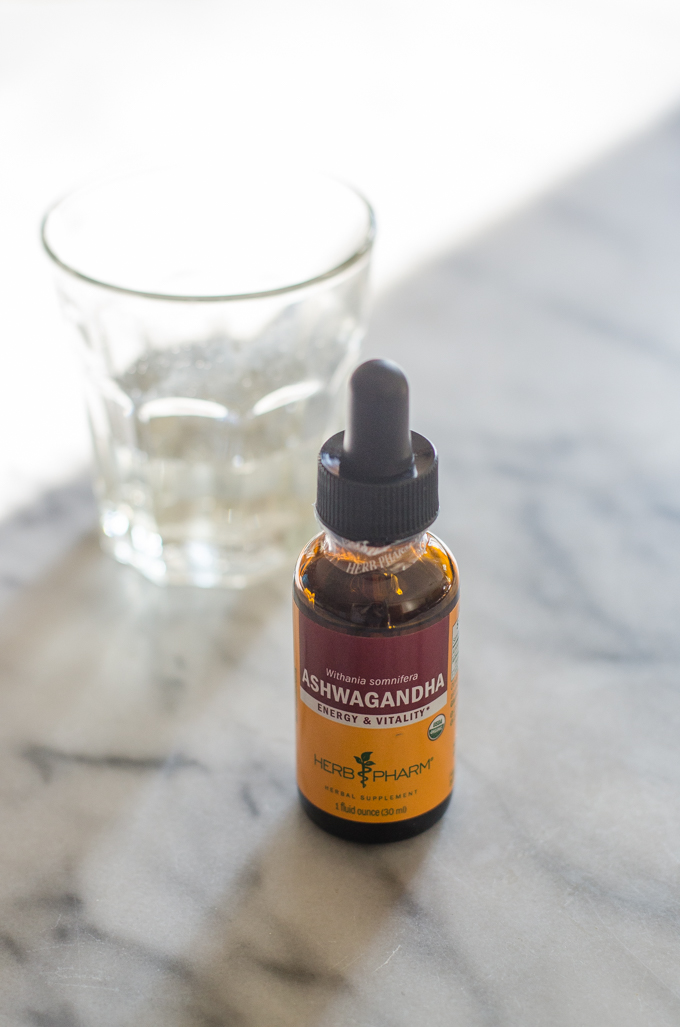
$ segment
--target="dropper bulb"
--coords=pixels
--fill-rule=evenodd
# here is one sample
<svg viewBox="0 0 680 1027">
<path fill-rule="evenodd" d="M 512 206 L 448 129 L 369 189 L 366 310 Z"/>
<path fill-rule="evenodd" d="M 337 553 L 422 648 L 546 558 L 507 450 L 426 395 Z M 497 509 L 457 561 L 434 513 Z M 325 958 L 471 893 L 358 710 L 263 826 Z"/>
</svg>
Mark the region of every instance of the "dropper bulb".
<svg viewBox="0 0 680 1027">
<path fill-rule="evenodd" d="M 366 482 L 375 482 L 407 474 L 412 469 L 414 460 L 409 425 L 409 391 L 406 376 L 397 364 L 385 359 L 375 359 L 364 362 L 356 369 L 349 382 L 349 411 L 339 469 L 341 477 Z"/>
</svg>

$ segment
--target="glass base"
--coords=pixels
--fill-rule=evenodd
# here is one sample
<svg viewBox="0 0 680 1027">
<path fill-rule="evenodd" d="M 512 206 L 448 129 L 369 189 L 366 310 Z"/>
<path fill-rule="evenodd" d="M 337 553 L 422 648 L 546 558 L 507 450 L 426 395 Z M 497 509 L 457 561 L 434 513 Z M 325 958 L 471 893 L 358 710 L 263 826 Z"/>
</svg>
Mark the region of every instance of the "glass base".
<svg viewBox="0 0 680 1027">
<path fill-rule="evenodd" d="M 264 580 L 288 563 L 292 567 L 300 549 L 313 527 L 307 525 L 298 533 L 302 541 L 296 538 L 287 544 L 271 544 L 252 552 L 227 549 L 199 541 L 188 541 L 182 544 L 168 543 L 160 547 L 160 552 L 156 554 L 136 548 L 128 538 L 114 539 L 101 534 L 101 548 L 122 564 L 133 567 L 149 580 L 158 585 L 187 585 L 205 588 L 243 589 Z"/>
</svg>

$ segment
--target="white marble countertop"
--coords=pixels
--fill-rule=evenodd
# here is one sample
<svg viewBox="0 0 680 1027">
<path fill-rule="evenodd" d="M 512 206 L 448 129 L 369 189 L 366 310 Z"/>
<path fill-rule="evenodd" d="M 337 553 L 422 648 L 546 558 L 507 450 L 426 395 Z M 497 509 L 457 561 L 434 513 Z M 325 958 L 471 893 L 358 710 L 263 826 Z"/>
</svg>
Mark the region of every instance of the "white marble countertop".
<svg viewBox="0 0 680 1027">
<path fill-rule="evenodd" d="M 368 351 L 397 358 L 410 374 L 417 427 L 437 442 L 442 458 L 442 514 L 437 528 L 459 557 L 462 579 L 459 762 L 454 804 L 440 825 L 410 842 L 364 848 L 324 835 L 298 811 L 294 789 L 289 577 L 242 594 L 158 589 L 101 556 L 87 531 L 93 506 L 81 484 L 61 491 L 0 529 L 0 567 L 4 597 L 1 672 L 0 1024 L 9 1027 L 407 1027 L 675 1027 L 680 1021 L 680 184 L 680 121 L 671 120 L 482 239 L 406 280 L 376 311 Z"/>
</svg>

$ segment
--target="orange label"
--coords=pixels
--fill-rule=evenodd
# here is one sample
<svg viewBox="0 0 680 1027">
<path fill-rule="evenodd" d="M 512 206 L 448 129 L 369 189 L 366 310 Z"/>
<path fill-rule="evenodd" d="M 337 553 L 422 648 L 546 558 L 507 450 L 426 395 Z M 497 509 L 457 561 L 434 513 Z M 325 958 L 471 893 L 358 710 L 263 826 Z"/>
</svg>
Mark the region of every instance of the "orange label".
<svg viewBox="0 0 680 1027">
<path fill-rule="evenodd" d="M 355 636 L 321 626 L 295 605 L 294 619 L 297 707 L 297 770 L 299 790 L 316 807 L 335 816 L 359 822 L 385 822 L 408 819 L 426 813 L 445 800 L 453 787 L 458 640 L 458 607 L 428 627 L 398 636 Z"/>
</svg>

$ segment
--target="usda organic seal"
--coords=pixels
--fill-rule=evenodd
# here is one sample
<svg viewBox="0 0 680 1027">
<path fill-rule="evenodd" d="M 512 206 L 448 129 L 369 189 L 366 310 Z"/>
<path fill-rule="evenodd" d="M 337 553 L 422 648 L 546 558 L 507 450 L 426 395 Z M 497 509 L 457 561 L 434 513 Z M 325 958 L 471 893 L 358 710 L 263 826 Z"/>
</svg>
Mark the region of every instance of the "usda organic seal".
<svg viewBox="0 0 680 1027">
<path fill-rule="evenodd" d="M 428 728 L 427 734 L 429 739 L 434 741 L 441 735 L 444 729 L 446 722 L 445 716 L 441 714 L 432 720 Z"/>
</svg>

